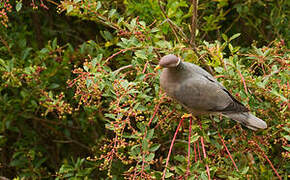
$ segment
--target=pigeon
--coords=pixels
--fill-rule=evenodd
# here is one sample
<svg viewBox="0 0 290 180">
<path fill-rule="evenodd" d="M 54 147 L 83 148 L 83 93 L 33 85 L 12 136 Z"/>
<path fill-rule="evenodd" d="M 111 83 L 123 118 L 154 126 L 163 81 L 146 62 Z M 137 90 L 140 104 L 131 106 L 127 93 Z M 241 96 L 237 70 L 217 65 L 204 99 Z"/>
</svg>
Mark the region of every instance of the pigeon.
<svg viewBox="0 0 290 180">
<path fill-rule="evenodd" d="M 160 86 L 166 93 L 169 96 L 186 108 L 192 115 L 196 116 L 214 114 L 221 114 L 230 118 L 252 130 L 264 129 L 267 128 L 267 124 L 262 120 L 250 113 L 248 109 L 243 104 L 233 97 L 230 92 L 209 73 L 200 67 L 192 63 L 184 62 L 172 53 L 161 58 L 159 65 L 163 69 L 160 76 Z"/>
</svg>

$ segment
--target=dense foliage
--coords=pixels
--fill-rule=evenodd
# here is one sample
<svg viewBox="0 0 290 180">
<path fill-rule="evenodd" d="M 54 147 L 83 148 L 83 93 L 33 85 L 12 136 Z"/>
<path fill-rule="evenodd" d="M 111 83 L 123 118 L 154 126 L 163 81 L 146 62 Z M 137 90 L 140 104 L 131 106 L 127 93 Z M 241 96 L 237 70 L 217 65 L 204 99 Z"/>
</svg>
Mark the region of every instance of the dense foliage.
<svg viewBox="0 0 290 180">
<path fill-rule="evenodd" d="M 208 179 L 208 171 L 211 179 L 285 179 L 289 176 L 290 140 L 289 105 L 289 48 L 290 44 L 289 15 L 290 2 L 286 0 L 248 0 L 244 1 L 236 0 L 201 1 L 177 0 L 116 0 L 41 0 L 17 1 L 1 0 L 0 5 L 0 99 L 0 175 L 8 178 L 23 179 L 161 179 L 165 168 L 167 179 L 182 179 L 189 173 L 188 179 Z M 189 131 L 189 118 L 184 118 L 171 154 L 168 167 L 165 166 L 171 140 L 185 110 L 179 105 L 166 96 L 159 86 L 159 71 L 154 70 L 161 56 L 171 53 L 178 55 L 186 61 L 200 65 L 209 71 L 257 116 L 266 121 L 268 125 L 267 129 L 254 132 L 226 118 L 217 116 L 195 118 Z M 190 162 L 187 156 L 188 147 L 187 142 L 189 137 L 191 144 Z"/>
</svg>

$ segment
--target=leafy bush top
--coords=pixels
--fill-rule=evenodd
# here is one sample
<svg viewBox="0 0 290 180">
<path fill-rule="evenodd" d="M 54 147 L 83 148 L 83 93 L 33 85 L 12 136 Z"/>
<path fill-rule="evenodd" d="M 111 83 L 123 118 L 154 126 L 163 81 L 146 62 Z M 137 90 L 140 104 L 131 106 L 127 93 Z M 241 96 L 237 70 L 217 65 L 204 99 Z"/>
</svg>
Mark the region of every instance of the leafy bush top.
<svg viewBox="0 0 290 180">
<path fill-rule="evenodd" d="M 159 86 L 159 72 L 154 70 L 159 58 L 165 54 L 173 53 L 208 70 L 256 115 L 267 122 L 269 127 L 264 131 L 253 132 L 226 118 L 216 117 L 201 117 L 201 125 L 194 121 L 189 131 L 189 119 L 185 119 L 177 136 L 165 178 L 180 178 L 185 176 L 189 166 L 190 178 L 208 179 L 206 167 L 209 167 L 210 177 L 217 179 L 241 179 L 248 178 L 269 179 L 287 177 L 287 169 L 289 157 L 289 83 L 289 37 L 287 9 L 289 1 L 256 1 L 203 1 L 195 7 L 193 2 L 182 0 L 157 1 L 147 0 L 140 2 L 135 0 L 125 1 L 96 1 L 90 0 L 54 1 L 25 1 L 0 3 L 1 7 L 8 15 L 0 16 L 2 23 L 0 37 L 0 117 L 1 175 L 14 178 L 81 179 L 109 178 L 146 179 L 161 179 L 171 140 L 185 110 L 166 96 Z M 191 144 L 190 164 L 187 159 L 187 139 L 189 135 Z M 197 6 L 197 19 L 191 17 Z"/>
</svg>

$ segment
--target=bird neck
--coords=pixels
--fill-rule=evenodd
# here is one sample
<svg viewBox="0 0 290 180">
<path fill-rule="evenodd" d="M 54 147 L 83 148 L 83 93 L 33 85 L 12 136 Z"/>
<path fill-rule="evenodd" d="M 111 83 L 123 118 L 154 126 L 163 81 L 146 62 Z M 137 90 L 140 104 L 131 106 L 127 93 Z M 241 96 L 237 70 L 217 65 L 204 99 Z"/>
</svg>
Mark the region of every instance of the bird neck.
<svg viewBox="0 0 290 180">
<path fill-rule="evenodd" d="M 181 61 L 180 61 L 177 66 L 173 68 L 175 71 L 180 71 L 184 70 L 185 67 L 183 62 Z"/>
</svg>

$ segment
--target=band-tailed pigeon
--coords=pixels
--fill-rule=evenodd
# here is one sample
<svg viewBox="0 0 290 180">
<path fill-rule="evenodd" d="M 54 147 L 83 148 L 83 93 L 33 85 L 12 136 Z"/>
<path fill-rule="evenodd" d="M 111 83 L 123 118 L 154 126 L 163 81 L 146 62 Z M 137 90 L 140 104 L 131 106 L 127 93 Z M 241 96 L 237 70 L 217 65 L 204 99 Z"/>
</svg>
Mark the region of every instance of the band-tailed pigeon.
<svg viewBox="0 0 290 180">
<path fill-rule="evenodd" d="M 232 119 L 253 130 L 262 129 L 267 128 L 267 124 L 262 120 L 251 114 L 247 108 L 241 103 L 232 96 L 229 91 L 218 82 L 213 76 L 203 69 L 197 65 L 186 62 L 182 62 L 177 56 L 171 54 L 165 56 L 160 59 L 159 66 L 164 68 L 161 74 L 160 79 L 160 83 L 161 87 L 168 95 L 181 104 L 195 116 L 206 114 L 211 114 L 220 113 Z"/>
</svg>

